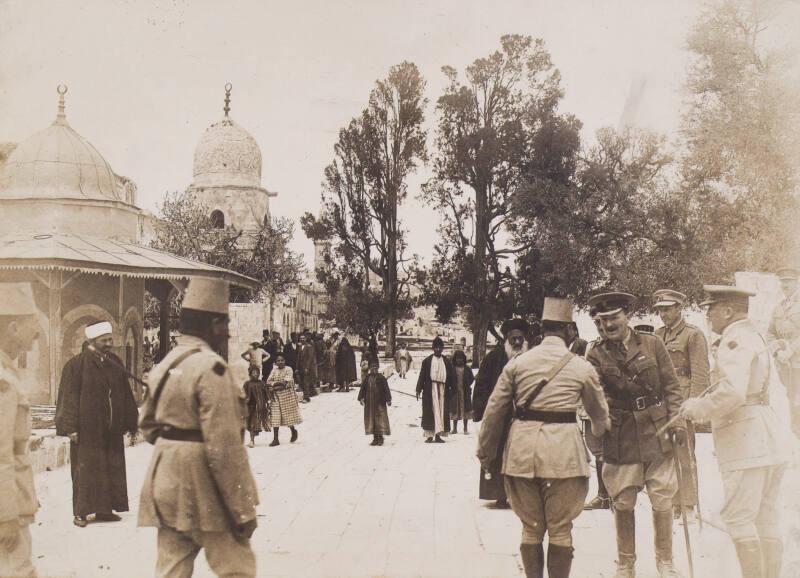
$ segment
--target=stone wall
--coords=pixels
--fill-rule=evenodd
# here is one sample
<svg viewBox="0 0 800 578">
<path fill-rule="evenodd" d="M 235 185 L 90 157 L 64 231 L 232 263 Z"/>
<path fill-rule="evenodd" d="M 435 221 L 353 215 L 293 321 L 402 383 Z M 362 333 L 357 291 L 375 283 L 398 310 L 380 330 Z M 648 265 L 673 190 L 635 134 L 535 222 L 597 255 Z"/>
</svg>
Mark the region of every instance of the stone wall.
<svg viewBox="0 0 800 578">
<path fill-rule="evenodd" d="M 263 303 L 231 303 L 229 311 L 230 319 L 229 329 L 230 335 L 228 345 L 228 357 L 229 365 L 237 382 L 244 382 L 247 378 L 247 362 L 241 359 L 241 355 L 253 341 L 262 342 L 262 330 L 269 327 L 269 307 Z"/>
</svg>

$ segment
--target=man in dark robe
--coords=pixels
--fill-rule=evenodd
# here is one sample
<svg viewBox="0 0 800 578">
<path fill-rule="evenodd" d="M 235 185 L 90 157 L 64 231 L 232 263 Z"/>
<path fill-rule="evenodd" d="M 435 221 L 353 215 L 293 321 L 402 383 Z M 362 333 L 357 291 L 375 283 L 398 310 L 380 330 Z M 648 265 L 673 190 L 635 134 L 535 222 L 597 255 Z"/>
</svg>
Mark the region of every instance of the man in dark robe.
<svg viewBox="0 0 800 578">
<path fill-rule="evenodd" d="M 349 391 L 350 385 L 357 380 L 357 371 L 355 353 L 347 338 L 343 336 L 336 353 L 335 369 L 336 377 L 336 381 L 339 391 Z"/>
<path fill-rule="evenodd" d="M 315 349 L 311 339 L 310 334 L 304 334 L 299 336 L 300 342 L 297 352 L 297 366 L 295 369 L 299 377 L 299 381 L 302 387 L 304 395 L 303 402 L 307 403 L 311 401 L 311 397 L 316 396 L 317 370 L 317 365 Z"/>
<path fill-rule="evenodd" d="M 109 322 L 100 322 L 87 326 L 85 333 L 89 341 L 85 344 L 82 352 L 67 362 L 62 373 L 55 419 L 57 435 L 70 437 L 70 453 L 73 488 L 73 503 L 74 525 L 85 528 L 89 514 L 95 514 L 96 521 L 120 521 L 120 517 L 112 512 L 129 511 L 128 503 L 124 446 L 124 432 L 137 432 L 138 411 L 132 391 L 124 371 L 122 361 L 111 352 L 113 345 L 112 328 Z"/>
<path fill-rule="evenodd" d="M 416 388 L 416 396 L 418 400 L 422 395 L 422 426 L 426 443 L 445 443 L 441 436 L 449 427 L 449 416 L 448 399 L 452 398 L 455 388 L 455 373 L 451 361 L 442 355 L 444 344 L 441 338 L 437 337 L 432 341 L 433 354 L 425 358 L 422 362 Z"/>
<path fill-rule="evenodd" d="M 528 338 L 530 331 L 530 325 L 523 319 L 516 318 L 507 320 L 501 325 L 501 332 L 505 340 L 488 353 L 481 363 L 474 385 L 472 406 L 473 418 L 475 422 L 481 422 L 488 401 L 505 366 L 510 359 L 528 350 L 529 346 Z M 496 500 L 496 506 L 500 508 L 508 508 L 508 503 L 503 478 L 498 463 L 493 472 L 488 472 L 482 468 L 480 473 L 479 498 L 485 500 Z"/>
<path fill-rule="evenodd" d="M 297 359 L 300 348 L 298 341 L 298 334 L 295 332 L 291 332 L 289 340 L 285 345 L 284 350 L 286 365 L 294 370 L 297 370 Z"/>
</svg>

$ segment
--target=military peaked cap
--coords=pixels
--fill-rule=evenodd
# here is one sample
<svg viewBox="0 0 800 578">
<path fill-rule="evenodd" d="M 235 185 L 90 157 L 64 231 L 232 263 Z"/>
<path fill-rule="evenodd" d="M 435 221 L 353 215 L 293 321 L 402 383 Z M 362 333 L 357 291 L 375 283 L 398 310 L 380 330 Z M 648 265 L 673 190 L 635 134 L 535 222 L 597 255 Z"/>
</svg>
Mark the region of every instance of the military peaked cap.
<svg viewBox="0 0 800 578">
<path fill-rule="evenodd" d="M 704 285 L 703 287 L 708 296 L 699 306 L 708 306 L 717 303 L 729 303 L 740 302 L 749 303 L 749 297 L 754 296 L 755 292 L 740 287 L 723 285 Z"/>
<path fill-rule="evenodd" d="M 627 309 L 636 298 L 632 295 L 627 293 L 617 292 L 610 292 L 593 295 L 589 300 L 588 304 L 590 308 L 590 312 L 594 311 L 593 317 L 601 317 L 610 316 Z"/>
<path fill-rule="evenodd" d="M 687 296 L 680 292 L 668 289 L 657 290 L 653 295 L 655 302 L 654 307 L 660 307 L 677 305 L 684 306 L 687 300 Z"/>
</svg>

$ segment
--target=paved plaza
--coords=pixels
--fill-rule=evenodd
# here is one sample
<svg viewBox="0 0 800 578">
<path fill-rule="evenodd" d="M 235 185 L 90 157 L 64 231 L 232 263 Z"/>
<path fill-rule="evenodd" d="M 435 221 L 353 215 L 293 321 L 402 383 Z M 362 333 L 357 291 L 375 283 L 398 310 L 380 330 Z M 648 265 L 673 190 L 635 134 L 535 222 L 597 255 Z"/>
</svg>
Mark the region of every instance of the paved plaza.
<svg viewBox="0 0 800 578">
<path fill-rule="evenodd" d="M 256 447 L 248 450 L 260 493 L 259 526 L 253 538 L 260 577 L 419 578 L 502 578 L 523 576 L 518 550 L 520 523 L 510 510 L 493 510 L 477 499 L 478 465 L 474 457 L 478 424 L 467 434 L 450 435 L 446 444 L 424 444 L 419 424 L 420 404 L 412 397 L 417 376 L 411 373 L 406 381 L 391 377 L 394 400 L 390 413 L 392 433 L 383 447 L 369 447 L 370 438 L 363 435 L 362 412 L 355 393 L 324 393 L 302 408 L 304 420 L 298 442 L 289 445 L 287 429 L 278 448 L 267 447 L 272 435 L 259 435 Z M 81 530 L 72 525 L 69 467 L 39 474 L 36 479 L 42 508 L 33 527 L 35 559 L 42 576 L 86 578 L 140 578 L 153 575 L 156 530 L 135 528 L 139 491 L 152 449 L 143 443 L 127 450 L 130 510 L 120 523 L 92 524 Z M 702 503 L 709 521 L 701 532 L 697 524 L 690 525 L 697 578 L 738 577 L 734 549 L 721 529 L 717 511 L 722 501 L 721 487 L 712 454 L 710 435 L 700 436 Z M 608 578 L 614 575 L 615 539 L 611 512 L 583 512 L 574 529 L 576 555 L 572 575 L 579 578 Z M 637 516 L 638 577 L 656 578 L 648 500 L 642 495 Z M 678 566 L 688 575 L 682 527 L 676 524 L 674 541 Z M 786 518 L 797 513 L 796 469 L 790 471 L 786 494 L 791 506 Z M 202 555 L 198 557 L 195 576 L 213 576 Z M 788 547 L 788 564 L 797 559 L 797 547 Z M 788 534 L 796 545 L 797 531 L 790 527 Z"/>
</svg>

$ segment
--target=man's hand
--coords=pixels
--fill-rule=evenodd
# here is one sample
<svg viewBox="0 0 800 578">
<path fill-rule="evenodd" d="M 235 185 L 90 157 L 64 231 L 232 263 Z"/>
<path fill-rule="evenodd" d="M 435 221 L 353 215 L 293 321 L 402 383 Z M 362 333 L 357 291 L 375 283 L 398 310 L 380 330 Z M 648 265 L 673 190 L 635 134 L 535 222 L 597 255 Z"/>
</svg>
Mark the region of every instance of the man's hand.
<svg viewBox="0 0 800 578">
<path fill-rule="evenodd" d="M 790 362 L 793 352 L 790 347 L 787 346 L 777 351 L 776 355 L 776 359 L 781 363 L 785 364 Z"/>
<path fill-rule="evenodd" d="M 670 434 L 677 444 L 684 447 L 687 443 L 688 438 L 686 429 L 678 426 L 674 426 L 669 428 Z"/>
<path fill-rule="evenodd" d="M 697 398 L 690 398 L 684 401 L 680 409 L 679 415 L 685 419 L 695 422 L 702 422 L 706 420 L 701 409 L 701 399 Z"/>
<path fill-rule="evenodd" d="M 610 431 L 611 427 L 611 422 L 610 417 L 607 417 L 605 421 L 596 423 L 591 421 L 591 431 L 594 436 L 598 438 L 604 436 L 605 432 Z M 594 426 L 598 426 L 601 430 L 597 431 Z"/>
<path fill-rule="evenodd" d="M 365 404 L 364 400 L 360 400 L 360 403 L 363 407 Z"/>
<path fill-rule="evenodd" d="M 76 432 L 74 433 L 68 434 L 68 437 L 72 443 L 78 444 L 78 433 Z"/>
<path fill-rule="evenodd" d="M 235 536 L 237 540 L 241 542 L 245 542 L 250 539 L 254 532 L 257 526 L 257 519 L 253 519 L 249 521 L 238 525 L 235 531 Z"/>
<path fill-rule="evenodd" d="M 19 522 L 15 517 L 14 519 L 0 523 L 0 551 L 10 552 L 16 548 L 19 536 Z"/>
<path fill-rule="evenodd" d="M 391 406 L 393 404 L 391 402 L 387 402 L 387 406 Z"/>
</svg>

